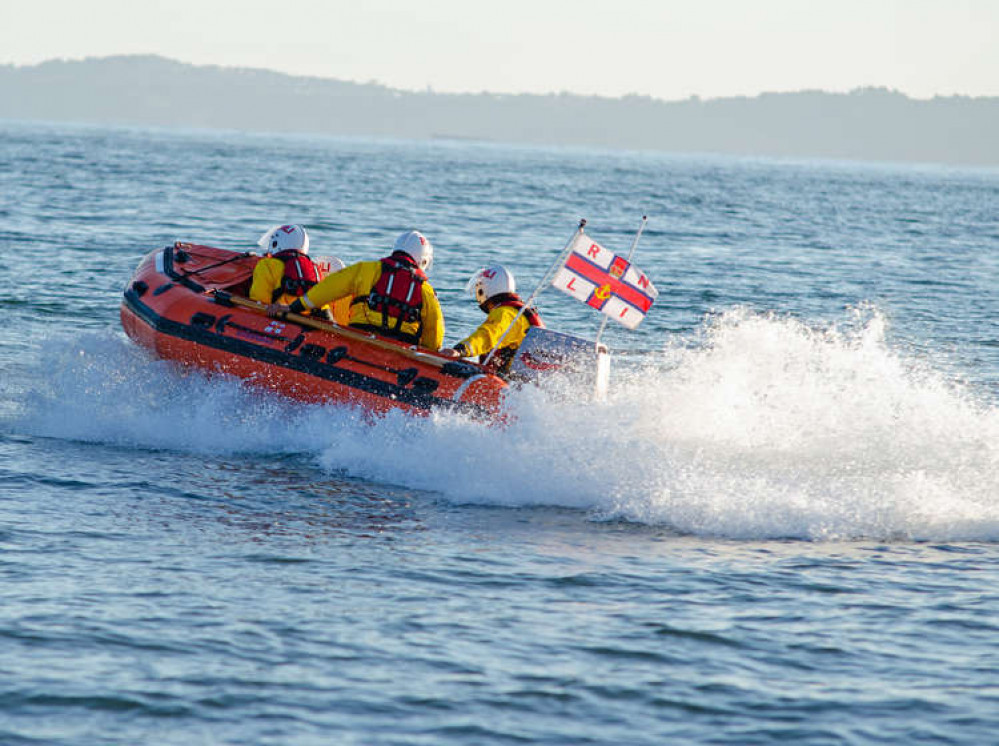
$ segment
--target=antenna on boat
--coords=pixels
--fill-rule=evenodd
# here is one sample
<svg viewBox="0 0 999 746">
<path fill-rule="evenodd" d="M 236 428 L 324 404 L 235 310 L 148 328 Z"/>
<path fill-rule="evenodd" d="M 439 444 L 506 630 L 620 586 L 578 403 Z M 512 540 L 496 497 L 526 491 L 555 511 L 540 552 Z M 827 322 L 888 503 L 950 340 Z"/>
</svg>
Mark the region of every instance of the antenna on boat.
<svg viewBox="0 0 999 746">
<path fill-rule="evenodd" d="M 537 287 L 512 320 L 484 359 L 483 365 L 487 365 L 519 319 L 531 305 L 535 299 L 551 280 L 551 276 L 563 265 L 574 241 L 582 233 L 587 222 L 586 218 L 581 218 L 578 226 L 553 264 L 548 270 Z"/>
<path fill-rule="evenodd" d="M 640 225 L 631 245 L 627 258 L 628 263 L 630 264 L 637 245 L 647 223 L 647 215 L 643 215 L 641 221 Z M 598 351 L 600 348 L 600 340 L 604 332 L 610 317 L 605 314 L 602 320 L 597 333 L 595 341 L 595 346 Z"/>
</svg>

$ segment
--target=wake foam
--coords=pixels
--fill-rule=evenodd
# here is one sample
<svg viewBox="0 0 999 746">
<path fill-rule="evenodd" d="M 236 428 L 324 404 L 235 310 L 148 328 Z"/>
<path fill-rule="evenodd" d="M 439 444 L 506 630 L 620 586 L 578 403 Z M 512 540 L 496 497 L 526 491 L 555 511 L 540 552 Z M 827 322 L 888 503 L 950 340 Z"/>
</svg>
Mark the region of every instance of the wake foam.
<svg viewBox="0 0 999 746">
<path fill-rule="evenodd" d="M 119 337 L 90 335 L 41 360 L 14 424 L 21 432 L 132 447 L 208 453 L 312 453 L 320 467 L 439 493 L 452 502 L 507 506 L 564 506 L 588 511 L 594 518 L 660 525 L 685 534 L 750 539 L 999 540 L 999 409 L 919 358 L 892 349 L 886 341 L 884 317 L 863 308 L 841 324 L 817 329 L 795 319 L 734 310 L 708 320 L 694 338 L 677 340 L 643 363 L 615 369 L 609 401 L 598 403 L 555 397 L 531 388 L 512 393 L 507 426 L 486 426 L 459 414 L 443 412 L 422 418 L 393 413 L 371 422 L 351 407 L 302 405 L 256 391 L 232 379 L 180 373 L 172 364 L 151 360 Z"/>
</svg>

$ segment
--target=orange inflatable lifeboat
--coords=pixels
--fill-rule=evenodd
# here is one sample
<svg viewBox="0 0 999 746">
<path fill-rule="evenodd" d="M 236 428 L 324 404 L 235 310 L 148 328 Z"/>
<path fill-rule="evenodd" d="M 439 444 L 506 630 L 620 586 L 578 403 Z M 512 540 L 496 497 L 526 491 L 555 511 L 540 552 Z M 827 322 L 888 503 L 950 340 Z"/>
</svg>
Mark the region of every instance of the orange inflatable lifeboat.
<svg viewBox="0 0 999 746">
<path fill-rule="evenodd" d="M 367 332 L 294 314 L 280 320 L 267 317 L 264 305 L 247 299 L 253 271 L 260 256 L 180 242 L 146 256 L 125 290 L 120 312 L 122 324 L 129 337 L 159 357 L 213 372 L 223 372 L 303 401 L 351 403 L 377 413 L 397 409 L 424 414 L 436 407 L 456 408 L 491 417 L 498 413 L 507 382 L 481 365 L 446 358 L 434 352 Z"/>
</svg>

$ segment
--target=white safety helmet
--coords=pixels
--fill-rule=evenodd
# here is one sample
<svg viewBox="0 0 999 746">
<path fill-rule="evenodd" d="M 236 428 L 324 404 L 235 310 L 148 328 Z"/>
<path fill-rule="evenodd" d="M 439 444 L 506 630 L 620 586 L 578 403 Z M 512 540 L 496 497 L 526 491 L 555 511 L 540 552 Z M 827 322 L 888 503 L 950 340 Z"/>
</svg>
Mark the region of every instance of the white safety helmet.
<svg viewBox="0 0 999 746">
<path fill-rule="evenodd" d="M 393 251 L 402 251 L 414 259 L 421 270 L 428 273 L 432 265 L 434 250 L 432 244 L 424 235 L 417 231 L 411 230 L 399 235 L 394 244 Z"/>
<path fill-rule="evenodd" d="M 481 305 L 494 296 L 499 294 L 516 292 L 516 284 L 513 276 L 503 265 L 495 264 L 480 269 L 472 275 L 466 286 L 466 291 Z"/>
<path fill-rule="evenodd" d="M 323 257 L 319 257 L 318 260 L 314 259 L 321 267 L 326 274 L 332 274 L 345 268 L 346 266 L 345 262 L 337 256 L 330 255 Z"/>
<path fill-rule="evenodd" d="M 309 237 L 304 227 L 300 225 L 282 225 L 275 226 L 264 233 L 258 241 L 258 245 L 267 252 L 277 252 L 287 250 L 296 250 L 304 254 L 308 254 L 309 246 Z"/>
</svg>

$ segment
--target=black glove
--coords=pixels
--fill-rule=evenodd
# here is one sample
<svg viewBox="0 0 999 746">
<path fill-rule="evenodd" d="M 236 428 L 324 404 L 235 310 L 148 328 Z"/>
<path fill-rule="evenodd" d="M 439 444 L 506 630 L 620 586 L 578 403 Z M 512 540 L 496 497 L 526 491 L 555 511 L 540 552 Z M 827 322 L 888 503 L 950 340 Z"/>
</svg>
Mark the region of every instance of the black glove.
<svg viewBox="0 0 999 746">
<path fill-rule="evenodd" d="M 334 321 L 333 315 L 328 308 L 322 308 L 320 309 L 314 309 L 310 314 L 311 317 L 315 319 L 332 322 Z"/>
</svg>

